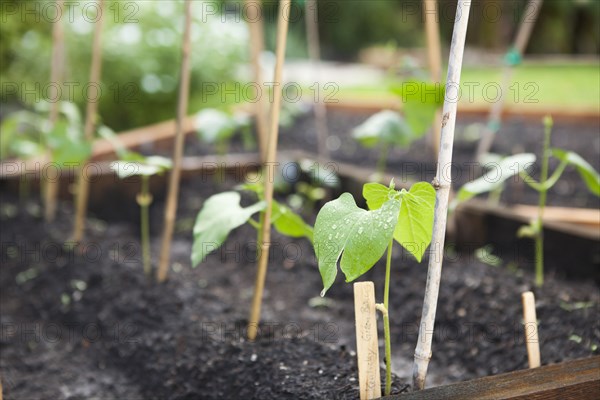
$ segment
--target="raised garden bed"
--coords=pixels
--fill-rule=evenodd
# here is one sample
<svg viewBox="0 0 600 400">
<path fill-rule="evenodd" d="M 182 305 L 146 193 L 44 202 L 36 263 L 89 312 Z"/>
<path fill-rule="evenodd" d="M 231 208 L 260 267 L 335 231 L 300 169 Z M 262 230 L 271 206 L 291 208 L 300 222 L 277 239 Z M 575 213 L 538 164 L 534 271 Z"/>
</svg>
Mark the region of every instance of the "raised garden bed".
<svg viewBox="0 0 600 400">
<path fill-rule="evenodd" d="M 243 340 L 255 269 L 251 227 L 240 227 L 222 248 L 196 269 L 189 268 L 192 222 L 205 197 L 235 184 L 231 180 L 216 186 L 214 180 L 195 178 L 183 186 L 172 260 L 174 266 L 167 285 L 152 286 L 143 278 L 138 242 L 136 206 L 131 202 L 90 206 L 90 214 L 103 216 L 92 221 L 88 247 L 54 256 L 70 224 L 70 206 L 63 204 L 57 222 L 41 226 L 35 203 L 18 210 L 15 196 L 2 195 L 2 242 L 15 244 L 3 247 L 1 276 L 3 380 L 7 398 L 87 396 L 91 394 L 123 398 L 356 398 L 358 393 L 353 318 L 351 286 L 338 282 L 323 301 L 317 297 L 322 286 L 310 243 L 275 235 L 265 297 L 261 335 L 255 344 Z M 429 385 L 439 385 L 526 368 L 527 360 L 521 323 L 520 292 L 531 288 L 532 276 L 527 270 L 516 271 L 485 265 L 472 256 L 449 254 L 445 263 L 439 305 L 434 358 L 430 368 Z M 546 364 L 598 354 L 600 330 L 596 316 L 600 306 L 600 297 L 594 282 L 556 279 L 550 271 L 543 289 L 536 289 L 542 360 Z M 426 270 L 404 253 L 396 252 L 393 265 L 402 265 L 392 273 L 394 321 L 391 328 L 394 348 L 395 394 L 407 387 L 418 327 Z M 364 278 L 380 284 L 383 280 L 384 265 L 376 265 Z M 152 207 L 153 220 L 161 219 L 162 203 L 159 199 Z M 33 326 L 38 330 L 38 340 L 26 331 Z M 159 238 L 156 230 L 151 243 L 158 244 Z M 63 336 L 55 341 L 57 329 Z M 125 184 L 120 187 L 136 192 Z"/>
</svg>

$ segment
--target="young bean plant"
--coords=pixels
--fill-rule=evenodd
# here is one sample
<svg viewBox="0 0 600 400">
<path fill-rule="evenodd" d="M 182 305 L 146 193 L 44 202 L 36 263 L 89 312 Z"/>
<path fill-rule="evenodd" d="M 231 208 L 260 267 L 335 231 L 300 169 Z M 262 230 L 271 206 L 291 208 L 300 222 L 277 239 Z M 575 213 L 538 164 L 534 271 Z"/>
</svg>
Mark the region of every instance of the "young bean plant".
<svg viewBox="0 0 600 400">
<path fill-rule="evenodd" d="M 228 191 L 211 196 L 206 200 L 197 216 L 193 231 L 193 245 L 191 258 L 193 268 L 201 263 L 209 253 L 219 248 L 224 242 L 232 230 L 247 223 L 257 229 L 257 252 L 261 251 L 260 246 L 262 242 L 260 235 L 263 222 L 263 212 L 267 206 L 264 200 L 263 186 L 261 182 L 243 184 L 238 187 L 239 190 L 253 192 L 258 198 L 257 202 L 247 207 L 240 206 L 241 195 L 235 191 Z M 272 205 L 272 223 L 274 228 L 283 235 L 291 237 L 305 237 L 312 241 L 314 230 L 289 208 L 285 205 L 273 200 Z M 260 212 L 258 221 L 251 217 Z"/>
<path fill-rule="evenodd" d="M 59 116 L 56 122 L 52 125 L 49 119 L 50 104 L 46 102 L 39 102 L 34 111 L 24 110 L 12 113 L 3 120 L 0 129 L 2 133 L 0 137 L 0 158 L 19 157 L 25 159 L 39 158 L 46 157 L 46 161 L 61 169 L 67 166 L 79 165 L 91 155 L 91 144 L 83 138 L 83 126 L 79 111 L 74 103 L 64 102 L 59 103 Z M 27 194 L 28 182 L 24 174 L 21 179 L 20 190 L 22 200 Z"/>
<path fill-rule="evenodd" d="M 504 182 L 518 173 L 525 183 L 539 193 L 537 216 L 527 225 L 521 227 L 517 233 L 517 237 L 527 237 L 533 239 L 535 244 L 535 286 L 542 286 L 544 279 L 544 260 L 543 253 L 544 249 L 543 220 L 544 210 L 546 205 L 547 193 L 557 182 L 568 165 L 575 167 L 590 192 L 600 197 L 600 176 L 589 163 L 576 153 L 557 148 L 551 148 L 551 136 L 553 121 L 551 117 L 545 117 L 544 122 L 544 137 L 542 155 L 542 162 L 539 183 L 528 173 L 527 168 L 535 162 L 535 154 L 519 154 L 505 158 L 499 164 L 500 179 L 491 180 L 484 176 L 466 184 L 459 190 L 457 196 L 453 202 L 453 209 L 459 203 L 467 200 L 478 194 L 501 189 Z M 549 168 L 549 163 L 552 156 L 560 162 L 550 177 Z"/>
<path fill-rule="evenodd" d="M 314 247 L 324 288 L 320 295 L 324 296 L 334 282 L 337 274 L 338 259 L 347 282 L 354 281 L 373 267 L 387 249 L 383 304 L 378 304 L 377 308 L 382 312 L 384 325 L 386 364 L 386 383 L 385 394 L 389 396 L 391 389 L 391 343 L 389 317 L 390 312 L 389 299 L 392 250 L 394 239 L 420 262 L 427 247 L 431 242 L 436 191 L 429 183 L 423 182 L 416 183 L 409 189 L 396 190 L 393 180 L 388 187 L 378 183 L 368 183 L 363 186 L 363 196 L 367 203 L 368 211 L 357 206 L 351 194 L 345 193 L 338 198 L 325 204 L 317 216 L 314 229 Z"/>
<path fill-rule="evenodd" d="M 392 92 L 400 96 L 402 100 L 404 117 L 397 112 L 389 110 L 385 110 L 375 114 L 353 130 L 352 135 L 365 148 L 379 147 L 380 152 L 376 169 L 377 173 L 376 180 L 381 180 L 385 171 L 388 154 L 392 146 L 398 146 L 402 148 L 407 148 L 416 140 L 422 137 L 432 125 L 435 117 L 436 110 L 443 104 L 444 94 L 444 89 L 438 84 L 419 81 L 404 82 L 401 86 L 395 86 L 391 88 Z"/>
<path fill-rule="evenodd" d="M 141 187 L 140 191 L 136 197 L 137 202 L 140 207 L 140 229 L 143 264 L 143 269 L 146 276 L 150 277 L 152 273 L 150 250 L 149 208 L 153 199 L 149 189 L 149 183 L 151 176 L 158 175 L 163 173 L 172 167 L 172 163 L 170 159 L 158 156 L 150 156 L 146 157 L 134 152 L 128 152 L 124 153 L 120 152 L 120 156 L 121 160 L 113 162 L 110 167 L 117 173 L 119 178 L 124 179 L 134 176 L 141 176 Z"/>
<path fill-rule="evenodd" d="M 200 140 L 206 143 L 214 145 L 218 155 L 223 156 L 228 152 L 230 143 L 235 133 L 240 131 L 243 142 L 244 148 L 249 151 L 257 146 L 251 131 L 251 122 L 250 118 L 244 115 L 239 115 L 233 116 L 223 111 L 216 109 L 208 108 L 199 112 L 196 116 L 195 125 L 196 123 L 196 132 Z"/>
</svg>

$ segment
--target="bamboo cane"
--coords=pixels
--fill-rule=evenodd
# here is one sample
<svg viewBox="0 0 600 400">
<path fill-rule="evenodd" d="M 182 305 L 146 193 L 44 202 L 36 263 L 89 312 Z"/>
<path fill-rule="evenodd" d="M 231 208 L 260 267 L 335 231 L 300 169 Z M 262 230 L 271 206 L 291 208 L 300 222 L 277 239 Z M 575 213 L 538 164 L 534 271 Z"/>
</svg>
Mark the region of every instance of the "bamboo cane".
<svg viewBox="0 0 600 400">
<path fill-rule="evenodd" d="M 430 71 L 430 75 L 433 82 L 440 83 L 442 76 L 442 67 L 441 50 L 438 13 L 437 0 L 423 0 L 423 9 L 425 22 L 428 56 L 428 60 Z M 438 109 L 435 115 L 432 138 L 432 148 L 436 155 L 439 151 L 441 128 L 441 110 Z"/>
<path fill-rule="evenodd" d="M 255 340 L 257 333 L 260 313 L 269 255 L 271 224 L 274 176 L 274 169 L 276 162 L 276 153 L 279 129 L 279 118 L 282 95 L 282 91 L 280 87 L 274 91 L 273 104 L 271 110 L 270 128 L 266 162 L 263 170 L 267 175 L 264 181 L 264 194 L 267 205 L 264 214 L 261 235 L 260 251 L 255 287 L 247 332 L 249 340 Z M 284 62 L 291 1 L 287 0 L 281 0 L 279 4 L 279 14 L 277 38 L 276 61 L 274 79 L 275 85 L 280 85 L 282 80 L 282 71 Z"/>
<path fill-rule="evenodd" d="M 86 161 L 80 169 L 77 179 L 76 208 L 76 212 L 73 237 L 73 241 L 79 241 L 84 237 L 85 222 L 89 192 L 89 178 L 85 176 L 87 163 Z M 101 42 L 103 23 L 104 19 L 103 10 L 104 0 L 98 0 L 99 15 L 94 28 L 94 33 L 92 47 L 92 54 L 89 83 L 99 84 L 101 73 L 101 59 L 102 53 Z M 84 129 L 84 136 L 87 141 L 93 141 L 94 131 L 97 120 L 98 101 L 88 98 Z"/>
<path fill-rule="evenodd" d="M 500 126 L 503 112 L 506 102 L 506 93 L 512 80 L 515 64 L 513 63 L 507 63 L 503 69 L 501 87 L 498 100 L 492 105 L 488 119 L 488 123 L 482 132 L 482 136 L 478 145 L 475 156 L 476 160 L 480 160 L 483 155 L 489 152 L 493 142 L 494 137 Z M 526 10 L 532 10 L 531 13 L 525 13 L 521 22 L 518 34 L 513 45 L 512 49 L 520 59 L 525 51 L 544 0 L 530 0 L 527 5 Z"/>
<path fill-rule="evenodd" d="M 64 79 L 65 54 L 64 29 L 61 17 L 53 25 L 53 40 L 51 74 L 51 81 L 52 87 L 61 87 Z M 46 222 L 52 222 L 56 216 L 57 201 L 60 178 L 59 176 L 53 180 L 49 179 L 47 176 L 43 176 L 45 187 L 44 193 L 45 207 L 44 214 Z M 59 93 L 55 93 L 56 95 L 52 98 L 52 102 L 49 115 L 50 126 L 54 127 L 59 115 L 60 102 Z M 59 10 L 63 9 L 64 0 L 56 0 L 56 5 Z M 51 150 L 48 148 L 48 159 L 52 160 Z"/>
<path fill-rule="evenodd" d="M 442 267 L 444 243 L 448 208 L 448 200 L 451 187 L 451 178 L 447 172 L 452 160 L 452 153 L 457 110 L 457 101 L 468 21 L 471 4 L 471 0 L 458 1 L 447 74 L 446 93 L 443 110 L 440 150 L 438 155 L 437 174 L 433 184 L 436 189 L 436 201 L 433 231 L 424 302 L 417 344 L 414 356 L 413 379 L 413 387 L 418 390 L 423 389 L 431 353 L 432 339 Z"/>
<path fill-rule="evenodd" d="M 306 0 L 305 7 L 305 17 L 307 36 L 308 50 L 316 82 L 317 87 L 321 86 L 320 79 L 320 70 L 319 66 L 320 58 L 320 47 L 319 40 L 318 19 L 317 0 Z M 317 95 L 315 101 L 315 116 L 317 139 L 317 149 L 319 158 L 325 158 L 329 156 L 326 144 L 328 135 L 327 120 L 327 113 L 325 105 L 321 97 L 321 91 L 317 89 Z"/>
<path fill-rule="evenodd" d="M 191 30 L 192 8 L 192 0 L 186 0 L 185 7 L 185 24 L 183 36 L 181 73 L 177 113 L 176 128 L 173 159 L 173 168 L 170 175 L 169 184 L 169 191 L 165 210 L 164 223 L 159 264 L 157 272 L 157 281 L 162 282 L 167 278 L 170 259 L 170 251 L 177 209 L 177 205 L 183 153 L 184 135 L 184 131 L 183 126 L 187 111 L 189 96 L 190 74 Z"/>
<path fill-rule="evenodd" d="M 263 83 L 260 56 L 264 49 L 264 29 L 262 17 L 263 10 L 260 1 L 256 0 L 245 0 L 247 18 L 249 27 L 251 58 L 256 86 L 262 89 Z M 265 101 L 267 97 L 262 94 L 262 90 L 259 90 L 257 100 L 254 104 L 258 143 L 261 157 L 261 162 L 265 163 L 266 159 L 268 140 L 268 118 L 267 114 L 268 110 L 267 105 Z"/>
</svg>

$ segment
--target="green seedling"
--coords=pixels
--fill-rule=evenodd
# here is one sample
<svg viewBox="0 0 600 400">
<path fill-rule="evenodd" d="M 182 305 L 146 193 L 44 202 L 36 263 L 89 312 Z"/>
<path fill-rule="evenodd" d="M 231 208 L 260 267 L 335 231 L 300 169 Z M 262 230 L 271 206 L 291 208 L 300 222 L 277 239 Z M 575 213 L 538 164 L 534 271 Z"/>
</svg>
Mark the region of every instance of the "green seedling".
<svg viewBox="0 0 600 400">
<path fill-rule="evenodd" d="M 317 162 L 307 160 L 303 160 L 298 164 L 299 170 L 308 178 L 305 180 L 300 180 L 294 184 L 295 192 L 288 196 L 288 202 L 293 208 L 298 209 L 302 208 L 306 213 L 312 213 L 315 207 L 316 202 L 323 200 L 329 195 L 329 191 L 339 187 L 340 181 L 335 169 L 333 165 L 329 164 L 323 165 Z"/>
<path fill-rule="evenodd" d="M 135 199 L 140 207 L 141 225 L 140 227 L 143 263 L 143 269 L 146 276 L 150 277 L 152 272 L 150 252 L 149 208 L 153 198 L 150 192 L 149 187 L 150 176 L 162 174 L 173 166 L 170 159 L 158 156 L 151 156 L 145 157 L 137 153 L 129 152 L 124 154 L 121 149 L 120 154 L 121 160 L 112 163 L 111 167 L 117 174 L 119 178 L 124 179 L 134 176 L 141 176 L 141 189 Z"/>
<path fill-rule="evenodd" d="M 389 296 L 392 250 L 394 239 L 420 262 L 427 247 L 431 242 L 436 191 L 429 183 L 421 182 L 414 184 L 409 191 L 405 189 L 396 191 L 392 180 L 389 187 L 376 183 L 366 183 L 363 188 L 363 196 L 367 203 L 368 211 L 358 207 L 350 193 L 344 193 L 339 198 L 325 204 L 317 216 L 314 231 L 314 246 L 324 287 L 320 295 L 324 296 L 334 282 L 337 274 L 337 264 L 340 259 L 340 268 L 344 274 L 347 282 L 353 281 L 371 269 L 387 249 L 385 282 L 383 304 L 378 304 L 378 309 L 383 313 L 386 362 L 386 396 L 391 392 L 391 343 L 389 321 Z"/>
<path fill-rule="evenodd" d="M 388 156 L 391 146 L 398 146 L 406 149 L 416 140 L 422 137 L 431 126 L 434 120 L 436 111 L 443 103 L 444 95 L 444 88 L 437 84 L 420 81 L 408 81 L 399 86 L 393 86 L 390 91 L 402 97 L 404 117 L 397 112 L 389 110 L 382 111 L 372 116 L 353 130 L 352 135 L 361 145 L 367 148 L 379 147 L 380 154 L 377 163 L 377 180 L 381 179 L 385 170 Z"/>
<path fill-rule="evenodd" d="M 40 101 L 33 112 L 25 110 L 13 113 L 3 120 L 0 129 L 2 133 L 0 140 L 0 158 L 19 157 L 24 159 L 41 158 L 45 157 L 48 162 L 61 169 L 75 165 L 80 165 L 91 155 L 91 145 L 83 137 L 83 127 L 79 111 L 74 103 L 66 102 L 60 102 L 58 121 L 52 126 L 49 119 L 50 103 Z M 27 196 L 28 183 L 25 174 L 21 177 L 20 190 L 22 199 Z"/>
<path fill-rule="evenodd" d="M 263 184 L 259 182 L 242 184 L 238 189 L 255 193 L 258 198 L 257 202 L 247 207 L 242 207 L 240 203 L 241 197 L 237 191 L 230 191 L 217 194 L 210 197 L 206 200 L 197 216 L 193 231 L 194 237 L 191 258 L 193 268 L 201 263 L 209 253 L 219 248 L 224 242 L 232 230 L 247 223 L 257 229 L 257 252 L 261 251 L 260 245 L 262 241 L 260 235 L 263 222 L 263 212 L 266 207 L 263 192 Z M 274 200 L 272 204 L 272 223 L 274 228 L 283 235 L 291 237 L 305 237 L 312 241 L 313 235 L 313 229 L 288 207 Z M 251 217 L 257 213 L 261 213 L 258 221 Z"/>
<path fill-rule="evenodd" d="M 215 147 L 218 155 L 223 156 L 228 152 L 230 142 L 236 132 L 241 132 L 245 150 L 251 150 L 257 146 L 251 131 L 251 119 L 244 115 L 232 116 L 223 111 L 209 108 L 201 111 L 196 115 L 195 125 L 197 134 L 200 140 L 206 143 L 213 144 Z"/>
<path fill-rule="evenodd" d="M 545 117 L 544 122 L 545 131 L 544 136 L 540 182 L 536 181 L 527 171 L 527 167 L 532 165 L 535 161 L 535 156 L 531 154 L 520 154 L 507 157 L 500 162 L 500 180 L 492 180 L 485 176 L 466 184 L 460 189 L 453 203 L 454 208 L 459 202 L 465 201 L 480 193 L 490 192 L 502 187 L 503 183 L 509 178 L 517 174 L 532 188 L 539 193 L 538 206 L 538 216 L 527 225 L 520 227 L 516 236 L 532 238 L 535 244 L 535 286 L 542 286 L 544 279 L 543 252 L 544 248 L 543 225 L 543 216 L 546 203 L 547 193 L 558 181 L 568 165 L 575 167 L 590 192 L 600 197 L 600 176 L 589 163 L 576 153 L 550 147 L 553 122 L 552 117 Z M 551 156 L 561 161 L 550 177 L 549 170 L 549 163 Z"/>
</svg>

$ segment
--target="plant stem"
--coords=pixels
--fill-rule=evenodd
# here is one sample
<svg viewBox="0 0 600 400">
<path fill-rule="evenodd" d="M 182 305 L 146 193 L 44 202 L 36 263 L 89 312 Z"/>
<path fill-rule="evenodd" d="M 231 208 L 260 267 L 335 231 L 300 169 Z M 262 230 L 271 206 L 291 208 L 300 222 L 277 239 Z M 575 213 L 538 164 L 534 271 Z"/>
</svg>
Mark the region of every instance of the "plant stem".
<svg viewBox="0 0 600 400">
<path fill-rule="evenodd" d="M 551 152 L 550 151 L 550 143 L 552 126 L 552 122 L 546 122 L 543 147 L 542 166 L 540 179 L 541 189 L 539 193 L 537 225 L 538 230 L 535 236 L 535 275 L 536 273 L 535 282 L 536 286 L 541 287 L 543 284 L 544 278 L 543 253 L 544 247 L 543 216 L 546 203 L 547 191 L 545 184 L 548 179 L 549 160 Z"/>
<path fill-rule="evenodd" d="M 174 230 L 175 221 L 177 210 L 177 204 L 179 192 L 179 187 L 183 154 L 184 136 L 184 119 L 186 115 L 188 106 L 190 79 L 190 67 L 192 12 L 192 0 L 186 0 L 185 5 L 185 17 L 183 37 L 179 93 L 177 108 L 176 128 L 173 153 L 173 167 L 170 176 L 168 186 L 168 194 L 164 216 L 164 226 L 162 236 L 159 263 L 157 271 L 157 281 L 162 282 L 166 280 L 168 274 L 170 257 L 171 242 Z"/>
<path fill-rule="evenodd" d="M 423 308 L 417 344 L 414 356 L 413 379 L 413 386 L 415 390 L 423 389 L 430 359 L 435 318 L 441 275 L 448 209 L 449 194 L 451 189 L 451 177 L 443 171 L 452 164 L 452 153 L 457 110 L 457 103 L 454 99 L 458 96 L 465 42 L 471 5 L 470 1 L 459 1 L 457 8 L 448 66 L 448 72 L 446 82 L 447 87 L 443 110 L 441 140 L 437 166 L 437 175 L 433 182 L 436 189 L 436 200 L 433 231 L 427 277 Z"/>
<path fill-rule="evenodd" d="M 140 204 L 141 216 L 141 239 L 143 263 L 144 274 L 150 278 L 151 272 L 150 250 L 149 229 L 149 206 L 151 202 L 151 199 L 149 191 L 149 176 L 143 175 L 141 182 L 141 200 Z"/>
<path fill-rule="evenodd" d="M 376 181 L 381 181 L 383 178 L 385 172 L 387 160 L 389 149 L 388 145 L 384 143 L 381 143 L 380 148 L 380 154 L 377 163 L 376 171 L 377 177 Z"/>
<path fill-rule="evenodd" d="M 384 306 L 387 312 L 383 314 L 385 347 L 386 371 L 386 379 L 385 394 L 386 396 L 390 395 L 392 379 L 391 374 L 392 369 L 391 342 L 391 338 L 389 318 L 389 293 L 391 269 L 391 259 L 393 247 L 393 237 L 388 245 L 386 261 L 386 269 L 384 293 Z"/>
</svg>

